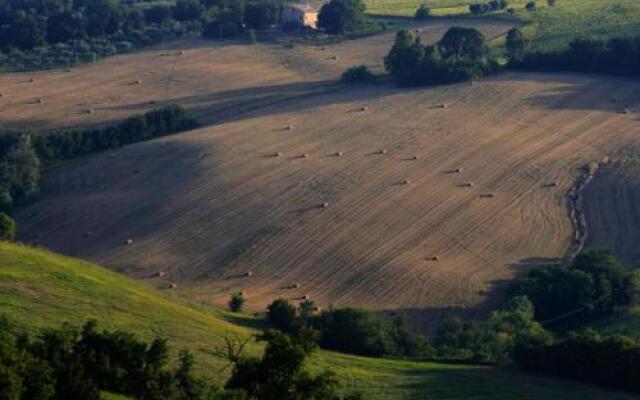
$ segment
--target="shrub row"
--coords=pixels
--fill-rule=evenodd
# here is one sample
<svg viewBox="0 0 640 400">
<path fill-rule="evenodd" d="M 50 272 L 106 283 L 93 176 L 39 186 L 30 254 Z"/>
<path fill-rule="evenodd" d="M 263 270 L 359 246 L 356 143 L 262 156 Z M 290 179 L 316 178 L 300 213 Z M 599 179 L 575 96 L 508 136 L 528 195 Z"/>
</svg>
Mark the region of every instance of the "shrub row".
<svg viewBox="0 0 640 400">
<path fill-rule="evenodd" d="M 477 15 L 496 11 L 508 8 L 508 2 L 505 0 L 493 0 L 486 3 L 476 3 L 469 5 L 469 9 L 472 14 Z"/>
<path fill-rule="evenodd" d="M 41 166 L 61 160 L 77 157 L 104 150 L 117 148 L 129 144 L 192 129 L 198 124 L 181 106 L 171 105 L 136 116 L 131 117 L 118 124 L 102 127 L 54 131 L 32 135 L 28 132 L 18 132 L 0 133 L 0 211 L 9 212 L 12 207 L 29 201 L 37 195 Z"/>
</svg>

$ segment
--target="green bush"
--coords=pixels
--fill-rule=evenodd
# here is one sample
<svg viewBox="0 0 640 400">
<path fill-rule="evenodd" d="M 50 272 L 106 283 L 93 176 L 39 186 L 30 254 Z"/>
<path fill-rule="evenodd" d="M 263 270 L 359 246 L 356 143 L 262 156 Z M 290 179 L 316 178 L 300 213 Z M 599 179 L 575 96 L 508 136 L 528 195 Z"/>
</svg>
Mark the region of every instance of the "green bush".
<svg viewBox="0 0 640 400">
<path fill-rule="evenodd" d="M 427 19 L 430 15 L 431 13 L 431 9 L 427 6 L 423 4 L 419 6 L 414 15 L 415 20 L 423 20 Z"/>
<path fill-rule="evenodd" d="M 229 308 L 232 312 L 238 312 L 242 311 L 245 301 L 246 301 L 244 297 L 241 293 L 233 293 L 230 299 L 228 304 Z"/>
<path fill-rule="evenodd" d="M 8 215 L 6 213 L 0 212 L 0 241 L 13 241 L 15 238 L 16 230 L 16 226 L 14 220 Z"/>
<path fill-rule="evenodd" d="M 357 84 L 370 83 L 375 81 L 376 79 L 375 75 L 369 70 L 367 66 L 363 65 L 349 68 L 342 74 L 341 78 L 341 82 L 348 84 Z"/>
</svg>

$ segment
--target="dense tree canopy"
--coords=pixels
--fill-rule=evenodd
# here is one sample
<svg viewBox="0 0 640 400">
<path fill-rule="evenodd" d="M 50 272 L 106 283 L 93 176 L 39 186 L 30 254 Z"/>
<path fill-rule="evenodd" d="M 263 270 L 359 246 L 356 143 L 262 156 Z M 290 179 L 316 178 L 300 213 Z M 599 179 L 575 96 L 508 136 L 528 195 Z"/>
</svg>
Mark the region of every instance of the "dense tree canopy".
<svg viewBox="0 0 640 400">
<path fill-rule="evenodd" d="M 479 31 L 469 28 L 451 27 L 440 42 L 433 46 L 423 46 L 411 31 L 403 30 L 398 32 L 393 46 L 385 59 L 385 67 L 397 83 L 401 85 L 425 85 L 446 83 L 467 80 L 497 71 L 497 63 L 490 55 L 484 37 Z"/>
<path fill-rule="evenodd" d="M 553 266 L 534 269 L 524 277 L 515 280 L 510 290 L 511 295 L 526 295 L 535 306 L 536 318 L 540 321 L 548 321 L 551 326 L 566 328 L 573 328 L 589 321 L 609 315 L 619 307 L 637 302 L 638 278 L 639 271 L 635 269 L 628 270 L 621 265 L 610 250 L 602 249 L 592 249 L 579 254 L 570 267 Z M 569 313 L 567 317 L 554 321 L 557 317 Z"/>
<path fill-rule="evenodd" d="M 333 0 L 323 5 L 318 16 L 318 27 L 329 33 L 336 34 L 343 34 L 349 32 L 356 31 L 359 26 L 364 22 L 364 16 L 365 6 L 362 0 Z"/>
</svg>

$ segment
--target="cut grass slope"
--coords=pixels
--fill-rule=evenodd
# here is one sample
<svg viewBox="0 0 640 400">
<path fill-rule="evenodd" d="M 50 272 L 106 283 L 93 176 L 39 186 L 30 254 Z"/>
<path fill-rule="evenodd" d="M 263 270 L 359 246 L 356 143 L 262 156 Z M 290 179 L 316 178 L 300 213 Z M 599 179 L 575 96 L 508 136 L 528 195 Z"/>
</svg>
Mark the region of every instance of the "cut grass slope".
<svg viewBox="0 0 640 400">
<path fill-rule="evenodd" d="M 39 249 L 0 242 L 0 312 L 7 314 L 22 327 L 32 331 L 44 327 L 57 326 L 64 321 L 79 324 L 90 318 L 98 318 L 103 327 L 127 329 L 147 338 L 161 336 L 169 338 L 173 348 L 187 347 L 195 351 L 203 369 L 218 376 L 222 362 L 206 351 L 217 344 L 224 332 L 251 334 L 252 329 L 230 323 L 228 319 L 248 325 L 256 324 L 254 319 L 191 306 L 94 265 Z M 607 391 L 573 382 L 515 374 L 509 371 L 480 367 L 366 358 L 321 351 L 312 358 L 310 365 L 315 372 L 330 369 L 336 372 L 346 388 L 362 391 L 367 399 L 477 399 L 489 400 L 524 399 L 589 400 L 604 399 L 619 400 L 635 398 L 630 395 Z M 104 394 L 105 399 L 123 399 L 119 395 Z"/>
</svg>

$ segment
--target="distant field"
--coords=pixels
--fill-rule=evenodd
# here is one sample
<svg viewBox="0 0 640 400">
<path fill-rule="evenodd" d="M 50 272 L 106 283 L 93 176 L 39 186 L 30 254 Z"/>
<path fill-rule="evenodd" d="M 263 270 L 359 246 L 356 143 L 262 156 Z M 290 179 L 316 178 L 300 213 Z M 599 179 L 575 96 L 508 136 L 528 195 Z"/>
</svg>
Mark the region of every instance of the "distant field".
<svg viewBox="0 0 640 400">
<path fill-rule="evenodd" d="M 44 251 L 0 242 L 0 313 L 6 313 L 23 327 L 32 330 L 44 327 L 58 326 L 63 322 L 81 323 L 90 318 L 99 318 L 102 327 L 122 328 L 148 339 L 155 336 L 167 337 L 174 351 L 185 347 L 195 351 L 199 372 L 223 379 L 229 371 L 223 369 L 223 362 L 209 353 L 227 331 L 247 335 L 256 332 L 250 327 L 256 321 L 249 317 L 213 311 L 179 302 L 175 298 L 143 286 L 97 266 Z M 366 399 L 385 400 L 460 400 L 472 398 L 476 400 L 534 400 L 543 399 L 566 400 L 632 400 L 634 396 L 617 392 L 608 391 L 574 382 L 517 374 L 508 371 L 488 368 L 365 358 L 320 351 L 310 360 L 309 367 L 318 372 L 327 369 L 335 371 L 345 388 L 358 390 L 364 393 Z M 104 394 L 104 400 L 127 400 L 123 396 Z M 251 352 L 259 351 L 258 346 L 252 346 Z M 230 320 L 245 326 L 234 325 L 226 320 Z"/>
<path fill-rule="evenodd" d="M 590 37 L 603 38 L 633 34 L 640 34 L 640 2 L 636 0 L 558 0 L 556 7 L 548 7 L 546 1 L 537 0 L 538 10 L 535 12 L 528 12 L 523 8 L 527 1 L 509 1 L 516 12 L 515 16 L 530 24 L 525 30 L 535 48 L 550 49 L 564 46 L 572 39 L 578 37 Z M 472 3 L 480 2 L 480 0 L 435 0 L 431 1 L 413 0 L 366 0 L 368 13 L 374 14 L 411 16 L 420 4 L 425 3 L 431 7 L 434 15 L 439 16 L 469 14 L 468 5 Z M 493 15 L 504 16 L 505 12 L 500 12 Z"/>
</svg>

